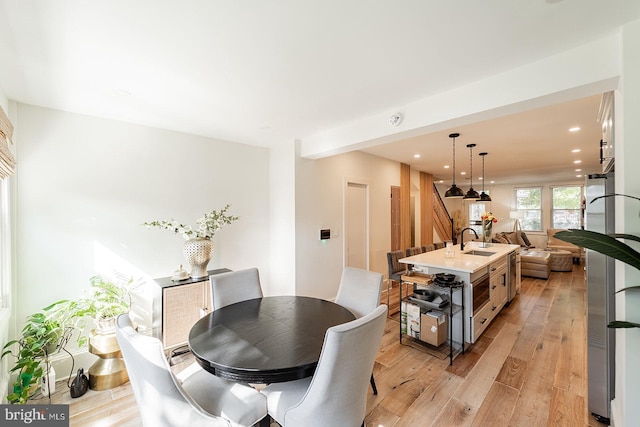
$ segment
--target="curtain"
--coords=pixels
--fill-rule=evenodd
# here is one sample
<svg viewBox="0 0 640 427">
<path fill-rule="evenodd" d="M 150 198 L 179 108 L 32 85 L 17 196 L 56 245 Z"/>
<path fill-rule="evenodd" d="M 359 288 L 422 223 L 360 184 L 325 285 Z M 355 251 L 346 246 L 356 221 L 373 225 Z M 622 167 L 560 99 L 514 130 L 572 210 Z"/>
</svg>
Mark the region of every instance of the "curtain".
<svg viewBox="0 0 640 427">
<path fill-rule="evenodd" d="M 9 148 L 8 143 L 12 138 L 13 134 L 13 126 L 2 107 L 0 107 L 0 179 L 3 179 L 15 173 L 15 160 Z"/>
</svg>

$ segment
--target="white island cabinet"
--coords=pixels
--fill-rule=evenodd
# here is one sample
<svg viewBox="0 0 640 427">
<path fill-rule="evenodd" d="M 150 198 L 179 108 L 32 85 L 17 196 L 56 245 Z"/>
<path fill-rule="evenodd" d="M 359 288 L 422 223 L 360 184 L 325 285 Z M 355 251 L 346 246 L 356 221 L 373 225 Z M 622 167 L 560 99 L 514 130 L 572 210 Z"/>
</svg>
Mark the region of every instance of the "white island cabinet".
<svg viewBox="0 0 640 427">
<path fill-rule="evenodd" d="M 507 302 L 507 290 L 509 286 L 509 255 L 520 250 L 519 245 L 499 244 L 493 244 L 488 247 L 483 247 L 481 242 L 468 242 L 462 252 L 459 246 L 454 247 L 453 256 L 447 256 L 445 248 L 400 259 L 400 262 L 408 265 L 414 270 L 431 275 L 438 273 L 448 273 L 456 275 L 456 281 L 463 281 L 463 290 L 462 294 L 464 310 L 464 340 L 468 343 L 474 343 Z"/>
</svg>

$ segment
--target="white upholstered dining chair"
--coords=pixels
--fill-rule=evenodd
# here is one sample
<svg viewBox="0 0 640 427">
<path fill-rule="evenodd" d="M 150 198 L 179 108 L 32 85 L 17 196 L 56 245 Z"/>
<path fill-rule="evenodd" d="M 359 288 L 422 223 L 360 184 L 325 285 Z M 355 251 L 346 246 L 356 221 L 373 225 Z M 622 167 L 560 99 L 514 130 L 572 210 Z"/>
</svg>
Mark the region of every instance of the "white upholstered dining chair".
<svg viewBox="0 0 640 427">
<path fill-rule="evenodd" d="M 383 276 L 379 273 L 351 267 L 345 267 L 342 274 L 338 291 L 335 302 L 351 311 L 357 318 L 361 317 L 371 312 L 380 304 Z"/>
<path fill-rule="evenodd" d="M 248 269 L 223 273 L 210 276 L 211 292 L 211 307 L 215 310 L 232 304 L 250 299 L 262 298 L 263 296 L 257 267 Z"/>
<path fill-rule="evenodd" d="M 386 320 L 387 305 L 380 305 L 367 315 L 347 323 L 331 327 L 327 331 L 317 367 L 313 377 L 287 382 L 270 384 L 261 391 L 267 396 L 268 414 L 283 427 L 300 427 L 353 426 L 364 425 L 369 377 L 379 348 Z"/>
<path fill-rule="evenodd" d="M 361 317 L 371 312 L 380 304 L 383 276 L 379 273 L 351 267 L 346 267 L 343 271 L 337 296 L 335 302 L 351 311 L 357 318 Z M 377 395 L 377 389 L 373 375 L 372 373 L 370 381 L 374 396 Z"/>
<path fill-rule="evenodd" d="M 221 379 L 205 371 L 195 363 L 179 375 L 174 376 L 167 361 L 160 340 L 152 337 L 140 334 L 133 329 L 129 315 L 123 314 L 116 319 L 116 337 L 121 350 L 141 417 L 143 425 L 151 427 L 214 426 L 250 426 L 267 421 L 266 398 L 253 388 Z"/>
</svg>

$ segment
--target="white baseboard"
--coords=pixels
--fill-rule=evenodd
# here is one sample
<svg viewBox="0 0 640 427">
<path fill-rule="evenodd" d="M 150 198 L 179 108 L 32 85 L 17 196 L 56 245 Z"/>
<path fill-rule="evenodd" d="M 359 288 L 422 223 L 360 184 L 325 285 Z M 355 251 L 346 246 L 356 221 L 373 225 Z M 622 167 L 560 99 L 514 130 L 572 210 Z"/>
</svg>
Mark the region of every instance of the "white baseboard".
<svg viewBox="0 0 640 427">
<path fill-rule="evenodd" d="M 56 373 L 56 382 L 62 380 L 67 380 L 70 376 L 74 378 L 79 368 L 83 368 L 86 375 L 88 375 L 89 368 L 98 358 L 98 357 L 88 352 L 87 348 L 83 348 L 72 352 L 73 358 L 67 353 L 63 351 L 55 355 L 52 359 L 52 363 Z"/>
</svg>

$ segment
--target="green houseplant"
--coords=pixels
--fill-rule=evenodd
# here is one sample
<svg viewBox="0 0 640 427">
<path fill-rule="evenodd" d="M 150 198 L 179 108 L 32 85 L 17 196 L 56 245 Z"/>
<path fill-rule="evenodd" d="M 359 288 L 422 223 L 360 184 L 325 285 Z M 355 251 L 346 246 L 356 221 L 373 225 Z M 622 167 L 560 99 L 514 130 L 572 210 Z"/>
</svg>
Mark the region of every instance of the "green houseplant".
<svg viewBox="0 0 640 427">
<path fill-rule="evenodd" d="M 12 403 L 25 404 L 35 393 L 44 373 L 43 364 L 53 352 L 64 347 L 73 330 L 78 330 L 77 344 L 80 348 L 88 343 L 88 337 L 84 333 L 89 319 L 94 319 L 98 332 L 110 331 L 115 326 L 115 317 L 120 314 L 129 312 L 131 304 L 131 296 L 130 292 L 132 280 L 122 283 L 98 275 L 90 278 L 90 286 L 87 294 L 76 300 L 61 300 L 52 304 L 38 312 L 28 316 L 19 338 L 7 342 L 3 348 L 2 358 L 10 354 L 16 358 L 16 362 L 9 372 L 18 374 L 13 384 L 13 393 L 8 394 L 7 400 Z M 14 350 L 17 344 L 17 351 Z"/>
<path fill-rule="evenodd" d="M 632 234 L 616 233 L 610 235 L 586 230 L 571 229 L 566 231 L 562 231 L 555 234 L 556 238 L 600 253 L 620 261 L 639 270 L 640 272 L 640 253 L 627 244 L 617 239 L 640 242 L 640 237 Z M 607 327 L 616 328 L 640 328 L 640 324 L 633 322 L 616 320 L 610 323 Z M 591 203 L 603 197 L 621 196 L 637 200 L 640 200 L 640 198 L 622 194 L 612 194 L 594 198 Z M 618 292 L 640 289 L 640 286 L 631 286 L 619 290 Z"/>
<path fill-rule="evenodd" d="M 2 358 L 11 353 L 17 359 L 10 372 L 18 374 L 13 384 L 13 392 L 7 395 L 7 400 L 12 403 L 24 404 L 33 396 L 44 373 L 43 363 L 61 344 L 64 331 L 64 327 L 55 316 L 45 310 L 27 316 L 26 323 L 21 332 L 20 338 L 7 342 L 3 348 Z M 18 349 L 15 354 L 12 350 L 17 343 Z"/>
<path fill-rule="evenodd" d="M 97 332 L 107 332 L 113 330 L 115 323 L 115 318 L 120 314 L 129 312 L 131 305 L 131 287 L 133 280 L 131 279 L 126 282 L 116 281 L 101 275 L 97 275 L 90 278 L 90 285 L 88 293 L 84 296 L 76 300 L 62 300 L 51 305 L 45 310 L 51 310 L 62 324 L 69 325 L 80 331 L 78 337 L 78 346 L 83 346 L 87 344 L 89 338 L 83 333 L 89 319 L 94 319 Z"/>
</svg>

